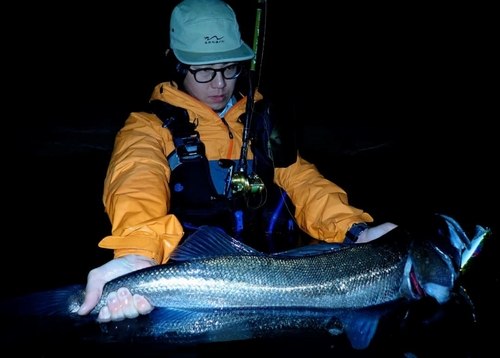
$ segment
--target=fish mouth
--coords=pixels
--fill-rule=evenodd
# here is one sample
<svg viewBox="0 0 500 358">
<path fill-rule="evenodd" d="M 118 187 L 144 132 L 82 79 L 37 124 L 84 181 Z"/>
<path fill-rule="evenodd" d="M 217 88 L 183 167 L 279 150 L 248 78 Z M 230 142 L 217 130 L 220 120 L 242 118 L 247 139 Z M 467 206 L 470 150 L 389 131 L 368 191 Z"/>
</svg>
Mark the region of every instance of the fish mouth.
<svg viewBox="0 0 500 358">
<path fill-rule="evenodd" d="M 441 304 L 448 301 L 463 264 L 463 252 L 469 250 L 473 250 L 473 246 L 470 240 L 461 227 L 455 220 L 445 215 L 437 214 L 434 221 L 430 221 L 431 226 L 424 226 L 422 230 L 414 231 L 407 264 L 405 268 L 405 275 L 406 279 L 405 288 L 406 292 L 410 298 L 418 299 L 428 295 L 434 298 Z M 472 242 L 483 236 L 486 230 L 482 229 L 477 232 Z"/>
</svg>

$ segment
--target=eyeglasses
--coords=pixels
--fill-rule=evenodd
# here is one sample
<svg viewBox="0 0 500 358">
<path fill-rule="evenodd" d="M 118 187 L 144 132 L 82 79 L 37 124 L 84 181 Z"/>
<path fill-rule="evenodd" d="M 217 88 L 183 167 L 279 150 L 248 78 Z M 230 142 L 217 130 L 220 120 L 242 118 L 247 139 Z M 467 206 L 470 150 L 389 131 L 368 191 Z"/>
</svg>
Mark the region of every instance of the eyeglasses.
<svg viewBox="0 0 500 358">
<path fill-rule="evenodd" d="M 199 83 L 207 83 L 211 81 L 215 78 L 217 72 L 221 72 L 224 79 L 228 80 L 237 78 L 241 73 L 243 69 L 243 66 L 239 64 L 234 64 L 219 69 L 209 68 L 193 69 L 189 68 L 188 71 L 194 75 L 195 80 Z"/>
</svg>

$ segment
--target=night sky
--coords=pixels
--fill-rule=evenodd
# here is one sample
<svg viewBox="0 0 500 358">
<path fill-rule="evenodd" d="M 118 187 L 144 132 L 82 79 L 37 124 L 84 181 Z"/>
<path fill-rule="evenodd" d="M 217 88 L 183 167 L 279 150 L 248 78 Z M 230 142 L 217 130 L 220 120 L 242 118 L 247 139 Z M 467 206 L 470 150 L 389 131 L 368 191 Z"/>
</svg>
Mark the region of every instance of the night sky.
<svg viewBox="0 0 500 358">
<path fill-rule="evenodd" d="M 279 2 L 268 0 L 261 32 L 265 35 L 258 47 L 265 53 L 259 60 L 262 65 L 260 88 L 265 95 L 288 99 L 295 103 L 315 121 L 341 121 L 345 118 L 366 123 L 404 123 L 413 127 L 419 124 L 461 122 L 460 116 L 477 124 L 489 111 L 493 97 L 487 85 L 493 66 L 493 25 L 488 8 L 435 5 L 431 8 L 414 6 L 381 6 L 335 5 L 327 10 L 315 3 L 282 6 Z M 43 12 L 43 16 L 26 17 L 18 26 L 22 29 L 13 45 L 12 53 L 24 70 L 15 72 L 15 82 L 21 84 L 22 99 L 33 104 L 27 108 L 47 120 L 93 121 L 96 109 L 116 115 L 139 109 L 148 99 L 153 87 L 163 80 L 164 51 L 168 45 L 168 26 L 171 9 L 177 2 L 165 1 L 160 7 L 141 4 L 114 6 L 93 6 L 83 3 L 69 7 L 40 5 L 30 6 L 32 14 Z M 243 38 L 251 45 L 253 38 L 256 1 L 234 1 L 228 1 L 237 13 Z M 323 109 L 313 110 L 312 103 L 327 107 L 333 113 L 326 118 Z M 31 90 L 26 94 L 28 83 Z"/>
</svg>

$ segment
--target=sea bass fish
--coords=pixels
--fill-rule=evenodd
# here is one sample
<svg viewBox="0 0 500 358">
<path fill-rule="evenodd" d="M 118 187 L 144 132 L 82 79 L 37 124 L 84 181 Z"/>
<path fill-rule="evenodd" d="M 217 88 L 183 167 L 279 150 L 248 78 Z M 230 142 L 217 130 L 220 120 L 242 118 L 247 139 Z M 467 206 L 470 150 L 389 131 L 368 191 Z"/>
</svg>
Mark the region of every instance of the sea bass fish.
<svg viewBox="0 0 500 358">
<path fill-rule="evenodd" d="M 137 332 L 138 336 L 156 337 L 193 343 L 238 340 L 258 337 L 284 329 L 323 329 L 333 334 L 345 333 L 354 349 L 365 349 L 374 336 L 379 319 L 395 306 L 431 295 L 439 304 L 447 302 L 464 263 L 463 258 L 489 231 L 477 225 L 474 238 L 470 240 L 456 221 L 444 215 L 437 215 L 430 230 L 410 230 L 398 227 L 382 237 L 369 243 L 348 246 L 322 243 L 273 254 L 259 252 L 227 235 L 218 228 L 203 226 L 174 251 L 166 264 L 151 267 L 119 277 L 105 285 L 102 298 L 90 315 L 95 315 L 105 305 L 107 294 L 121 287 L 128 287 L 133 294 L 143 295 L 156 308 L 150 315 L 149 325 Z M 27 296 L 21 309 L 24 313 L 31 312 L 39 316 L 64 315 L 80 319 L 76 312 L 83 301 L 84 285 L 77 285 Z"/>
</svg>

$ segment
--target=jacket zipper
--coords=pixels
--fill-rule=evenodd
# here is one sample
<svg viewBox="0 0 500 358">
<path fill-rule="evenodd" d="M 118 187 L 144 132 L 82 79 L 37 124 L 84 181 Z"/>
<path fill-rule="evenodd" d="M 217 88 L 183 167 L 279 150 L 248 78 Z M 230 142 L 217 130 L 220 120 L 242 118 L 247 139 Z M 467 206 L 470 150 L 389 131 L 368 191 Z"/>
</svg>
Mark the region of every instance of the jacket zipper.
<svg viewBox="0 0 500 358">
<path fill-rule="evenodd" d="M 230 139 L 233 139 L 233 135 L 227 122 L 223 116 L 221 119 L 221 120 L 225 126 L 226 126 L 228 130 L 228 134 Z"/>
<path fill-rule="evenodd" d="M 227 128 L 230 141 L 229 146 L 227 157 L 229 159 L 231 158 L 233 145 L 233 135 L 230 128 L 228 123 L 227 122 L 224 117 L 221 117 L 221 120 L 223 123 Z"/>
</svg>

